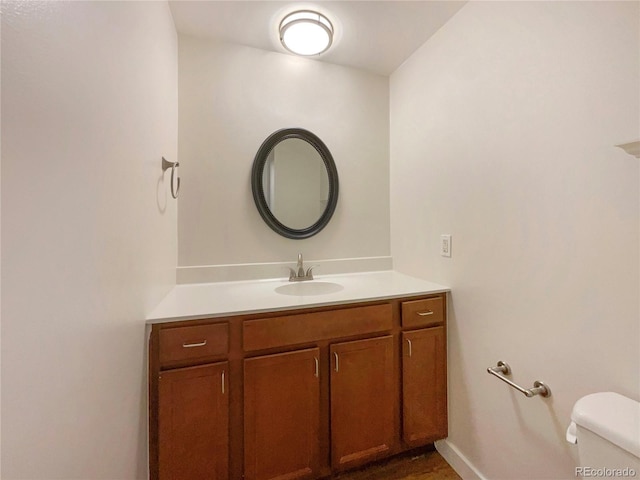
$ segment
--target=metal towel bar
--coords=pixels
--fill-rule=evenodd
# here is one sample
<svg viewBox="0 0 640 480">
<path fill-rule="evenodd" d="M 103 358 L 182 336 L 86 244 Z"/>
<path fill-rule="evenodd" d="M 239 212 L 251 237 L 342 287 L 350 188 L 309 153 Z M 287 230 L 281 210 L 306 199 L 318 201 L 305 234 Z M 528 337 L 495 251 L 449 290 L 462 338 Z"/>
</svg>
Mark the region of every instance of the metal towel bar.
<svg viewBox="0 0 640 480">
<path fill-rule="evenodd" d="M 509 375 L 511 372 L 511 368 L 506 362 L 498 361 L 496 366 L 487 368 L 488 373 L 495 376 L 501 380 L 525 395 L 527 397 L 532 397 L 540 394 L 543 397 L 548 397 L 552 394 L 550 388 L 541 381 L 536 380 L 533 387 L 529 389 L 523 388 L 504 376 L 502 375 Z"/>
</svg>

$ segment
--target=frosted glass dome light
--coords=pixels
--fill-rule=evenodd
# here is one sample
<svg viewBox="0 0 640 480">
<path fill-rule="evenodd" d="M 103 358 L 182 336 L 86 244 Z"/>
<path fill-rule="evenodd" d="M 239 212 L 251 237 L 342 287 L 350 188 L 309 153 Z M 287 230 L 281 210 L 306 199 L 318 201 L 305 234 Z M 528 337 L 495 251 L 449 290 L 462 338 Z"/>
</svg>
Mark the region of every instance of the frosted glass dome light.
<svg viewBox="0 0 640 480">
<path fill-rule="evenodd" d="M 326 51 L 331 45 L 333 41 L 333 26 L 327 18 L 318 12 L 307 10 L 294 12 L 286 16 L 280 24 L 279 29 L 281 43 L 286 49 L 295 54 L 306 56 L 317 55 Z"/>
</svg>

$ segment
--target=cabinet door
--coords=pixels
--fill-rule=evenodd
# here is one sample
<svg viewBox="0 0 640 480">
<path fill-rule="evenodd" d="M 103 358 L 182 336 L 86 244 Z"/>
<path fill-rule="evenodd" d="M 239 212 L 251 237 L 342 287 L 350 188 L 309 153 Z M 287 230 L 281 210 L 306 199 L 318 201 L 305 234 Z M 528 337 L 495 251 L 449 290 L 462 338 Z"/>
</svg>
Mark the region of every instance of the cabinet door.
<svg viewBox="0 0 640 480">
<path fill-rule="evenodd" d="M 334 344 L 330 347 L 331 365 L 330 393 L 331 403 L 331 454 L 333 467 L 338 469 L 361 464 L 389 453 L 393 449 L 394 437 L 395 400 L 394 389 L 396 383 L 393 356 L 393 336 L 387 336 L 371 339 Z"/>
<path fill-rule="evenodd" d="M 228 442 L 229 438 L 228 425 L 229 410 L 227 378 L 228 362 L 178 369 L 161 372 L 159 381 L 159 480 L 228 480 Z"/>
<path fill-rule="evenodd" d="M 403 393 L 403 440 L 411 446 L 417 446 L 447 437 L 447 391 L 446 368 L 446 341 L 443 327 L 437 327 L 402 333 L 403 345 L 402 379 Z"/>
<path fill-rule="evenodd" d="M 319 420 L 320 416 L 319 397 L 319 348 L 251 358 L 244 361 L 244 438 L 245 480 L 314 478 L 317 474 L 319 459 Z"/>
</svg>

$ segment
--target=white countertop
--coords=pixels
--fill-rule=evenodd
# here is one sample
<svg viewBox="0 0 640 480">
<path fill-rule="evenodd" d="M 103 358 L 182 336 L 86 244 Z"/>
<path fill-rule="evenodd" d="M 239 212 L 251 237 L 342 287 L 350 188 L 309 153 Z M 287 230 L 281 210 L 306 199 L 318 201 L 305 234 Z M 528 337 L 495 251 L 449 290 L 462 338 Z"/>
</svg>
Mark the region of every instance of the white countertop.
<svg viewBox="0 0 640 480">
<path fill-rule="evenodd" d="M 321 276 L 317 276 L 313 281 L 302 282 L 309 283 L 331 282 L 342 287 L 339 291 L 316 295 L 288 295 L 277 293 L 275 288 L 294 284 L 286 279 L 277 279 L 176 285 L 152 312 L 147 318 L 147 323 L 159 323 L 180 320 L 207 318 L 324 306 L 446 292 L 451 290 L 447 287 L 393 271 L 380 271 L 361 273 Z"/>
</svg>

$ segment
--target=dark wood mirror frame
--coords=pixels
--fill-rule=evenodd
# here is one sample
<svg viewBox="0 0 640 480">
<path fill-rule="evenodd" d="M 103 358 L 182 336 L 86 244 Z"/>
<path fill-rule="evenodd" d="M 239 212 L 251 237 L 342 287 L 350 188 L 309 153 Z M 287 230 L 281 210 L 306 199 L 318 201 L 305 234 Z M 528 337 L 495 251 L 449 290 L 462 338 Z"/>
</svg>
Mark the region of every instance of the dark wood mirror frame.
<svg viewBox="0 0 640 480">
<path fill-rule="evenodd" d="M 264 221 L 272 230 L 285 237 L 293 239 L 302 239 L 310 237 L 318 233 L 327 225 L 333 214 L 337 205 L 339 186 L 337 169 L 330 151 L 318 136 L 302 128 L 289 128 L 276 131 L 267 138 L 260 147 L 254 159 L 251 180 L 253 197 L 257 208 Z M 265 166 L 271 152 L 280 142 L 291 138 L 304 140 L 314 148 L 324 163 L 328 176 L 329 190 L 326 208 L 317 221 L 308 227 L 301 229 L 295 229 L 288 226 L 279 221 L 270 209 L 266 199 L 262 180 Z"/>
</svg>

